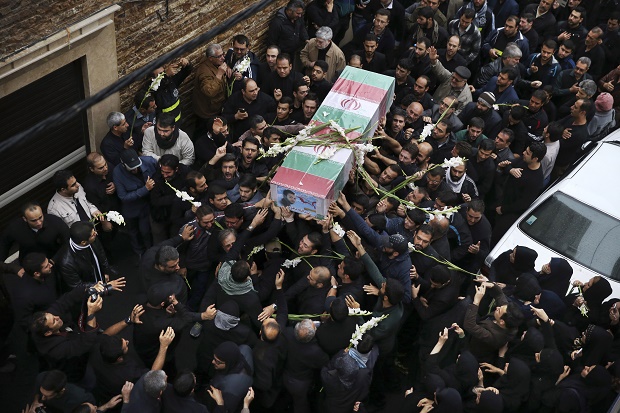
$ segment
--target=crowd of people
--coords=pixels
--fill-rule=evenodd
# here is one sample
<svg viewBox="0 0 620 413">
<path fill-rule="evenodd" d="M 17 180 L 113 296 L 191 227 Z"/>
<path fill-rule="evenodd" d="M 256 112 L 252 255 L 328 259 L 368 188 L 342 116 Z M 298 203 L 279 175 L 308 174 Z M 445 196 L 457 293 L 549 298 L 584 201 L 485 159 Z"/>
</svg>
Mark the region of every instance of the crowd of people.
<svg viewBox="0 0 620 413">
<path fill-rule="evenodd" d="M 270 21 L 263 60 L 253 53 L 248 34 L 235 35 L 230 48 L 211 43 L 196 66 L 183 57 L 155 70 L 135 95 L 132 108 L 107 115 L 109 130 L 98 150 L 87 155 L 88 174 L 79 180 L 70 170 L 58 170 L 51 181 L 56 191 L 46 207 L 29 201 L 0 238 L 1 269 L 13 278 L 1 292 L 12 303 L 3 313 L 0 371 L 9 372 L 16 367 L 5 340 L 14 322 L 29 335 L 29 346 L 41 363 L 35 393 L 25 412 L 311 412 L 344 413 L 382 411 L 388 393 L 396 392 L 401 412 L 606 412 L 620 390 L 619 306 L 608 279 L 598 276 L 585 283 L 572 281 L 572 264 L 559 257 L 536 269 L 537 251 L 521 246 L 501 253 L 489 268 L 483 266 L 487 254 L 539 194 L 577 159 L 583 142 L 600 139 L 615 129 L 620 73 L 620 7 L 615 0 L 538 0 L 448 0 L 392 1 L 290 0 Z M 292 190 L 273 200 L 269 182 L 286 154 L 265 158 L 265 152 L 306 128 L 346 65 L 395 78 L 394 100 L 370 141 L 376 148 L 365 154 L 322 219 L 294 211 L 297 198 Z M 127 318 L 105 327 L 96 322 L 108 294 L 121 294 L 127 283 L 139 285 L 147 300 L 136 304 Z M 137 261 L 135 274 L 122 277 L 114 271 L 113 245 L 127 235 Z M 176 369 L 177 346 L 185 333 L 198 340 L 195 370 Z M 179 87 L 192 72 L 193 131 L 180 103 Z M 132 341 L 119 334 L 130 325 Z M 347 29 L 353 29 L 352 40 L 343 45 Z M 20 257 L 9 264 L 7 258 L 17 249 Z"/>
</svg>

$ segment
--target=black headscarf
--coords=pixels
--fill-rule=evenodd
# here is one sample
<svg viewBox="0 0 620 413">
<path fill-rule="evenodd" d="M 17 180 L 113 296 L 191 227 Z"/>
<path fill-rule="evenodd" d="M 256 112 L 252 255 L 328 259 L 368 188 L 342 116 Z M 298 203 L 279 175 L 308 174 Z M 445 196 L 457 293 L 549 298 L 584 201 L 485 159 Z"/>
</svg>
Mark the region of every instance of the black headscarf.
<svg viewBox="0 0 620 413">
<path fill-rule="evenodd" d="M 536 251 L 527 247 L 519 246 L 516 247 L 514 263 L 510 261 L 511 249 L 499 255 L 492 265 L 490 278 L 495 281 L 511 285 L 515 285 L 518 278 L 522 273 L 535 273 L 534 264 L 537 257 Z"/>
<path fill-rule="evenodd" d="M 597 364 L 603 365 L 606 364 L 607 358 L 612 346 L 614 336 L 601 327 L 590 324 L 585 333 L 585 342 L 583 346 L 582 362 L 584 366 L 589 366 Z"/>
<path fill-rule="evenodd" d="M 478 372 L 479 366 L 478 361 L 472 353 L 468 351 L 463 351 L 460 355 L 456 363 L 443 369 L 445 373 L 444 378 L 447 386 L 454 388 L 459 391 L 462 395 L 476 385 L 478 381 Z"/>
<path fill-rule="evenodd" d="M 217 372 L 225 375 L 230 374 L 236 374 L 245 373 L 249 375 L 252 375 L 252 370 L 241 353 L 238 345 L 231 341 L 225 341 L 216 347 L 214 351 L 214 356 L 225 363 L 226 363 L 226 368 Z"/>
<path fill-rule="evenodd" d="M 541 287 L 546 290 L 553 291 L 561 298 L 566 296 L 570 283 L 570 279 L 573 273 L 573 269 L 565 258 L 552 258 L 549 264 L 550 270 L 549 274 L 540 273 L 538 276 L 538 280 Z"/>
<path fill-rule="evenodd" d="M 532 326 L 527 329 L 524 336 L 510 351 L 510 356 L 519 358 L 531 367 L 536 364 L 535 353 L 538 353 L 542 351 L 544 347 L 544 338 L 542 333 L 537 328 Z"/>
<path fill-rule="evenodd" d="M 522 273 L 517 280 L 513 295 L 519 299 L 525 302 L 533 302 L 538 294 L 542 293 L 542 288 L 534 275 L 530 273 Z"/>
<path fill-rule="evenodd" d="M 463 409 L 462 401 L 461 396 L 457 390 L 449 387 L 444 389 L 437 392 L 435 396 L 436 398 L 436 404 L 432 411 L 438 413 L 462 413 Z"/>
<path fill-rule="evenodd" d="M 587 290 L 583 291 L 583 295 L 592 314 L 588 314 L 590 319 L 594 320 L 598 319 L 602 305 L 605 299 L 612 293 L 612 289 L 610 284 L 608 280 L 602 277 L 600 277 L 597 282 L 594 282 Z"/>
<path fill-rule="evenodd" d="M 474 411 L 477 413 L 502 413 L 504 410 L 504 405 L 502 396 L 492 391 L 488 390 L 482 392 L 477 407 Z"/>
<path fill-rule="evenodd" d="M 560 382 L 557 387 L 562 390 L 560 397 L 561 399 L 570 393 L 566 389 L 571 389 L 575 391 L 579 394 L 580 398 L 585 399 L 586 403 L 591 406 L 603 400 L 608 394 L 611 388 L 611 374 L 602 366 L 598 365 L 589 371 L 588 375 L 584 379 L 581 375 L 581 372 L 573 374 Z"/>
<path fill-rule="evenodd" d="M 526 363 L 517 358 L 511 358 L 507 372 L 497 380 L 494 386 L 499 390 L 503 400 L 506 412 L 515 412 L 519 411 L 519 407 L 526 401 L 529 393 L 530 383 L 530 370 Z"/>
</svg>

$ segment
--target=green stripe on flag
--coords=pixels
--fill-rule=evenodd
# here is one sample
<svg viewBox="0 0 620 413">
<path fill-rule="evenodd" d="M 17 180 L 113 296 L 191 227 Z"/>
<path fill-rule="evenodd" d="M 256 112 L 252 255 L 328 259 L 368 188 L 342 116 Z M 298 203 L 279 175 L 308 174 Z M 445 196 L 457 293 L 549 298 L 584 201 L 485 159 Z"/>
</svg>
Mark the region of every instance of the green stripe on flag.
<svg viewBox="0 0 620 413">
<path fill-rule="evenodd" d="M 315 175 L 332 181 L 336 180 L 343 166 L 343 164 L 329 160 L 322 160 L 316 164 L 315 163 L 319 158 L 299 151 L 292 151 L 288 154 L 283 163 L 282 166 L 290 169 L 298 170 L 311 175 Z"/>
<path fill-rule="evenodd" d="M 354 128 L 359 128 L 355 131 L 360 134 L 364 132 L 366 127 L 371 119 L 368 117 L 362 116 L 353 112 L 328 106 L 321 105 L 313 117 L 313 120 L 318 120 L 319 122 L 326 123 L 331 119 L 335 120 L 337 123 L 345 129 Z M 323 112 L 329 113 L 324 117 Z"/>
<path fill-rule="evenodd" d="M 346 66 L 342 73 L 339 77 L 356 82 L 370 85 L 371 86 L 387 90 L 391 87 L 394 82 L 394 77 L 391 77 L 371 72 L 361 69 Z"/>
</svg>

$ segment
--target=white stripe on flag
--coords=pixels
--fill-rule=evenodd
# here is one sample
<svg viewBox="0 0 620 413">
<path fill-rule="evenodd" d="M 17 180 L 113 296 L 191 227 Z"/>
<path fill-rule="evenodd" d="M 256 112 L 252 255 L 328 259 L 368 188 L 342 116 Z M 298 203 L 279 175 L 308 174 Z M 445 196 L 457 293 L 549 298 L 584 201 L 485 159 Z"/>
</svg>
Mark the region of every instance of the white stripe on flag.
<svg viewBox="0 0 620 413">
<path fill-rule="evenodd" d="M 332 90 L 323 101 L 322 106 L 329 106 L 338 109 L 356 113 L 356 115 L 368 118 L 372 118 L 377 111 L 379 106 L 379 103 L 365 101 L 356 97 L 338 93 Z"/>
</svg>

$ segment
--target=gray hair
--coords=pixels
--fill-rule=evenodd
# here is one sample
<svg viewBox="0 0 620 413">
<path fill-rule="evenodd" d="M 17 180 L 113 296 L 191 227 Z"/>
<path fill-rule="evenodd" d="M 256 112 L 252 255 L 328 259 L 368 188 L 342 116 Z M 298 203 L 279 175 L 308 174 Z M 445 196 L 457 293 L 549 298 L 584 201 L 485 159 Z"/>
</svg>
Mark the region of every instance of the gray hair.
<svg viewBox="0 0 620 413">
<path fill-rule="evenodd" d="M 167 386 L 167 376 L 163 370 L 154 370 L 147 372 L 144 376 L 144 391 L 151 397 L 155 398 L 159 398 L 161 394 Z"/>
<path fill-rule="evenodd" d="M 518 47 L 516 43 L 512 42 L 507 44 L 504 50 L 503 55 L 502 57 L 507 58 L 513 58 L 517 57 L 521 58 L 522 56 L 522 52 L 520 48 Z"/>
<path fill-rule="evenodd" d="M 155 264 L 160 266 L 164 266 L 170 261 L 174 261 L 179 259 L 179 254 L 176 248 L 167 245 L 160 247 L 155 256 Z"/>
<path fill-rule="evenodd" d="M 110 129 L 114 127 L 114 126 L 118 126 L 125 120 L 125 116 L 120 112 L 112 112 L 107 116 L 106 120 L 107 124 Z"/>
<path fill-rule="evenodd" d="M 236 237 L 237 233 L 236 233 L 235 229 L 231 228 L 227 228 L 223 230 L 218 234 L 218 240 L 221 244 L 228 236 L 232 235 Z"/>
<path fill-rule="evenodd" d="M 581 56 L 577 61 L 577 63 L 581 63 L 586 64 L 587 68 L 589 69 L 591 65 L 592 62 L 591 59 L 585 56 Z"/>
<path fill-rule="evenodd" d="M 305 10 L 305 4 L 303 0 L 290 0 L 285 7 L 286 10 L 295 10 L 300 8 L 303 10 Z"/>
<path fill-rule="evenodd" d="M 316 30 L 316 38 L 318 38 L 326 40 L 331 40 L 333 37 L 333 33 L 332 29 L 328 26 L 323 26 Z"/>
<path fill-rule="evenodd" d="M 214 57 L 217 51 L 221 51 L 222 49 L 221 45 L 217 43 L 213 43 L 215 44 L 210 44 L 206 49 L 206 56 L 208 57 Z"/>
<path fill-rule="evenodd" d="M 299 323 L 295 325 L 294 333 L 296 340 L 302 343 L 307 343 L 311 341 L 315 336 L 315 329 L 312 320 L 308 319 L 302 319 Z"/>
<path fill-rule="evenodd" d="M 583 89 L 586 94 L 589 98 L 593 96 L 597 91 L 597 87 L 596 83 L 592 80 L 591 79 L 588 79 L 581 81 L 578 86 Z"/>
</svg>

